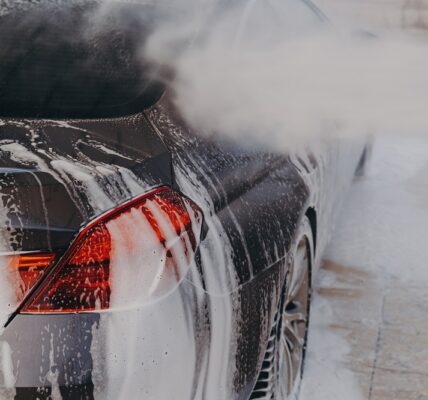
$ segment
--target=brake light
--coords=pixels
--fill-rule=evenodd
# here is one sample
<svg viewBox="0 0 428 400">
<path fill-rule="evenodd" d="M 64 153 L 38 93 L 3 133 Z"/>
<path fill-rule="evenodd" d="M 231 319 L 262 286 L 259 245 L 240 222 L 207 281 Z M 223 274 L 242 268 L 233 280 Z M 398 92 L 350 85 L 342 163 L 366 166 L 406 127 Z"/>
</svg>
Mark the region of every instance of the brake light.
<svg viewBox="0 0 428 400">
<path fill-rule="evenodd" d="M 15 290 L 17 302 L 21 302 L 45 272 L 53 263 L 57 255 L 53 253 L 36 253 L 34 254 L 26 254 L 11 256 L 10 255 L 8 264 L 9 270 L 9 276 L 15 277 L 14 281 L 16 286 Z"/>
<path fill-rule="evenodd" d="M 19 311 L 23 313 L 56 313 L 100 310 L 112 307 L 126 307 L 134 304 L 155 300 L 175 288 L 185 275 L 194 259 L 194 253 L 199 243 L 202 215 L 201 211 L 194 203 L 168 188 L 160 188 L 155 191 L 129 202 L 99 218 L 92 223 L 79 234 L 69 249 L 57 263 L 53 262 L 55 255 L 21 255 L 19 262 L 21 275 L 25 270 L 23 266 L 30 265 L 31 272 L 25 280 L 27 286 L 34 286 L 38 280 L 38 285 L 25 300 Z"/>
</svg>

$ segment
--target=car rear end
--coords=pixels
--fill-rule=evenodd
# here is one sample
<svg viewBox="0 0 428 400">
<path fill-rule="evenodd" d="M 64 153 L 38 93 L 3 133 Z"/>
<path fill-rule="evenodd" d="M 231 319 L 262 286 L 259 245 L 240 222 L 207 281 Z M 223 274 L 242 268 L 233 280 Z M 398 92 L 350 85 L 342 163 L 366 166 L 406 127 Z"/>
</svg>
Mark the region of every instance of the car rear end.
<svg viewBox="0 0 428 400">
<path fill-rule="evenodd" d="M 195 349 L 191 308 L 198 305 L 185 299 L 196 289 L 182 280 L 193 264 L 201 236 L 202 212 L 195 203 L 172 188 L 171 155 L 142 114 L 134 117 L 103 120 L 59 121 L 4 119 L 0 128 L 0 171 L 1 215 L 0 268 L 1 357 L 0 392 L 2 398 L 92 398 L 97 393 L 103 398 L 123 398 L 123 390 L 144 391 L 152 398 L 158 398 L 159 390 L 173 390 L 158 385 L 159 368 L 174 368 L 180 360 L 193 359 Z M 188 393 L 193 383 L 193 373 L 189 370 L 188 384 L 177 385 Z"/>
</svg>

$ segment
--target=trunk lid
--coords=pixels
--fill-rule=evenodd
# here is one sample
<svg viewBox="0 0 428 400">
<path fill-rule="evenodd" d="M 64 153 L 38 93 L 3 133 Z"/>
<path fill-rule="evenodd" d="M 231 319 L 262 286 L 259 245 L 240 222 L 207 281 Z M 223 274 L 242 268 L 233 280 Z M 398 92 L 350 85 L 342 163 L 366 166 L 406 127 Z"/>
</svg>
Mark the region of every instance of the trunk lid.
<svg viewBox="0 0 428 400">
<path fill-rule="evenodd" d="M 112 119 L 72 121 L 0 120 L 0 253 L 41 250 L 55 250 L 66 248 L 81 227 L 94 217 L 156 186 L 171 184 L 171 169 L 170 156 L 163 143 L 153 130 L 142 113 L 131 117 Z"/>
</svg>

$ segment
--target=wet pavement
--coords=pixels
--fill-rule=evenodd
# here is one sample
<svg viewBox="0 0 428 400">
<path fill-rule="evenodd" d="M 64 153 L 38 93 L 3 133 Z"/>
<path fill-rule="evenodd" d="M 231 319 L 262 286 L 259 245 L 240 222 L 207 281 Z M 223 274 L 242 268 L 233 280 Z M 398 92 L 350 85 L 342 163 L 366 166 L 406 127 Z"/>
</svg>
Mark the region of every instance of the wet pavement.
<svg viewBox="0 0 428 400">
<path fill-rule="evenodd" d="M 355 400 L 359 399 L 380 400 L 428 400 L 428 259 L 426 253 L 428 246 L 428 138 L 388 138 L 376 139 L 372 158 L 367 175 L 355 182 L 341 212 L 323 265 L 317 277 L 314 292 L 307 365 L 302 396 L 304 400 Z"/>
</svg>

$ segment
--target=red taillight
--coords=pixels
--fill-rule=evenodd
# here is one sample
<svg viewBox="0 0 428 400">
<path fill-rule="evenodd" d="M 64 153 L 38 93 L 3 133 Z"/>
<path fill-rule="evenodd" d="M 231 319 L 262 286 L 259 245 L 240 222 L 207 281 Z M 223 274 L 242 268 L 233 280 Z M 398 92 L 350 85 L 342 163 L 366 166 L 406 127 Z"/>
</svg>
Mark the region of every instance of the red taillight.
<svg viewBox="0 0 428 400">
<path fill-rule="evenodd" d="M 17 256 L 11 256 L 8 264 L 10 270 L 9 277 L 15 276 L 14 282 L 16 287 L 16 297 L 18 302 L 22 301 L 49 267 L 53 264 L 56 257 L 55 253 L 37 253 L 33 254 L 24 254 Z"/>
<path fill-rule="evenodd" d="M 47 270 L 39 285 L 24 302 L 20 312 L 25 313 L 72 312 L 100 310 L 112 307 L 125 307 L 139 299 L 147 301 L 158 298 L 176 286 L 184 276 L 193 260 L 194 253 L 199 242 L 202 214 L 195 204 L 168 188 L 161 188 L 149 194 L 134 200 L 112 211 L 96 220 L 80 233 L 70 248 L 58 262 L 51 267 L 55 255 L 26 255 L 20 257 L 20 265 L 26 265 L 25 257 L 34 257 L 25 282 L 28 287 L 33 287 L 42 274 Z"/>
</svg>

